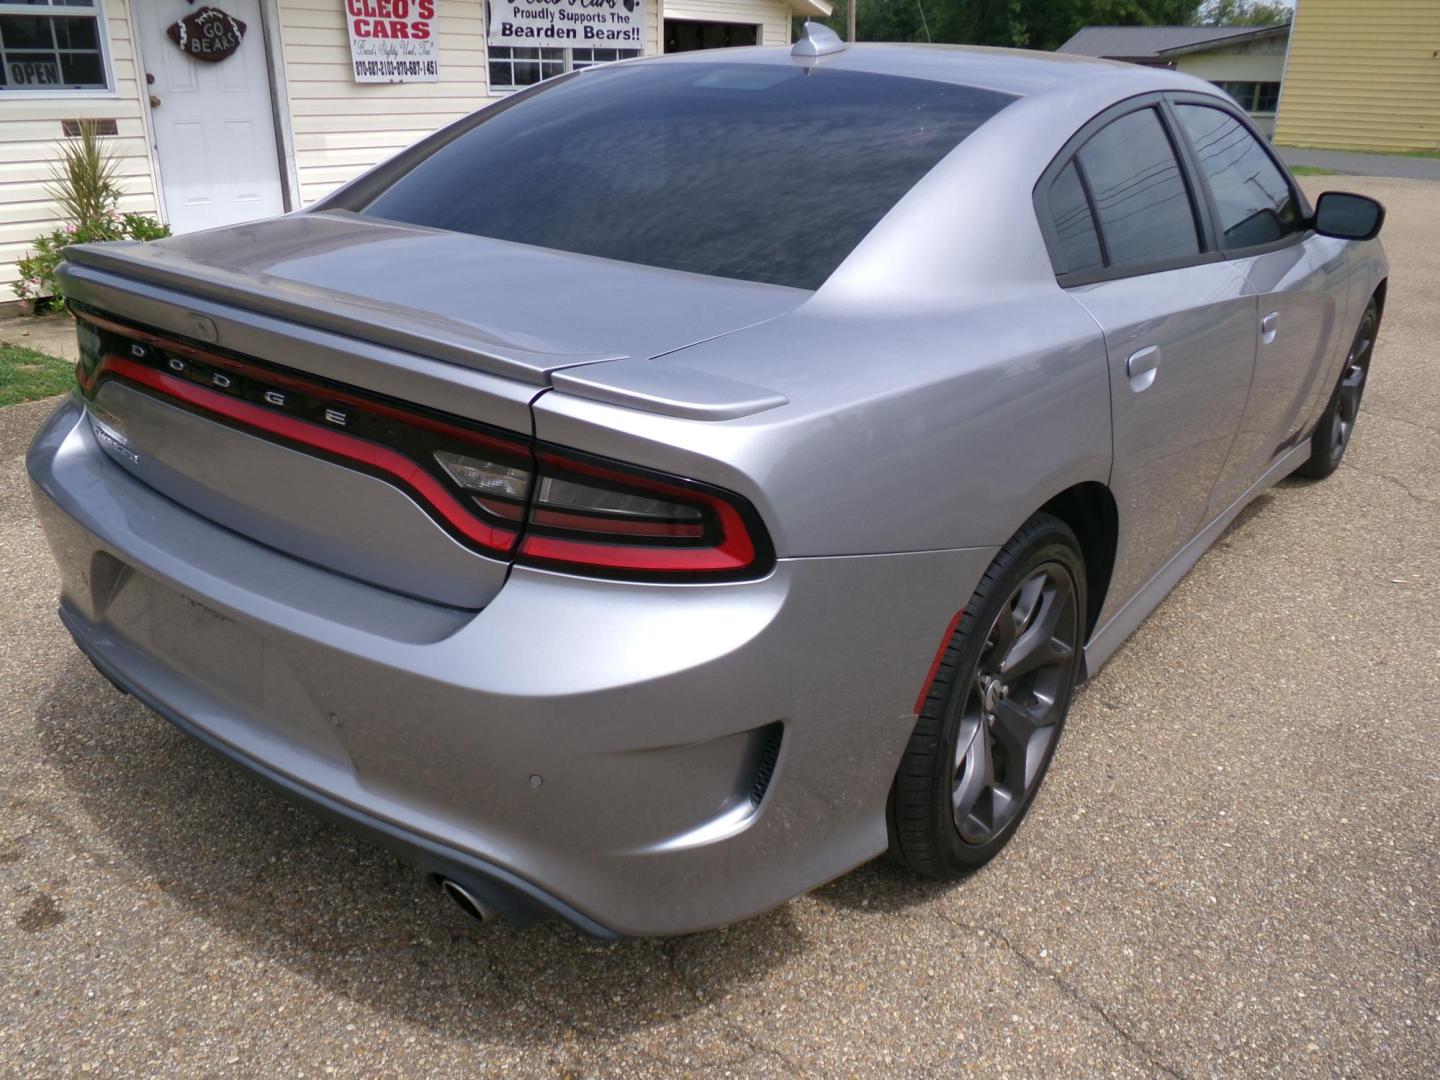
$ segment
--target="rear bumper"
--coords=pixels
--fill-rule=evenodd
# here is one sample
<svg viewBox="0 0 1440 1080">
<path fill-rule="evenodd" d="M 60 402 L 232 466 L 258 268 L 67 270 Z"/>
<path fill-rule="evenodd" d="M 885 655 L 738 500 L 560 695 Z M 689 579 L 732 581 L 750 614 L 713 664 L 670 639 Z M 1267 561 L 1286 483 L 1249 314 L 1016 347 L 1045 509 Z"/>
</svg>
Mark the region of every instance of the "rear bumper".
<svg viewBox="0 0 1440 1080">
<path fill-rule="evenodd" d="M 452 848 L 448 848 L 303 785 L 234 749 L 148 693 L 125 672 L 146 667 L 144 657 L 127 654 L 124 644 L 108 639 L 63 607 L 58 614 L 80 650 L 119 691 L 130 694 L 183 731 L 233 763 L 239 765 L 289 799 L 391 851 L 435 881 L 453 879 L 473 895 L 486 901 L 508 921 L 521 926 L 555 916 L 598 938 L 615 938 L 619 935 L 510 872 Z"/>
<path fill-rule="evenodd" d="M 61 617 L 82 649 L 111 680 L 190 733 L 292 796 L 368 834 L 432 875 L 451 877 L 517 921 L 553 913 L 597 935 L 667 934 L 700 929 L 744 918 L 830 879 L 885 849 L 884 801 L 914 718 L 910 708 L 942 632 L 994 553 L 980 549 L 887 556 L 785 560 L 763 581 L 707 586 L 635 585 L 518 569 L 483 612 L 455 609 L 394 594 L 303 563 L 214 525 L 135 480 L 99 451 L 77 404 L 66 403 L 38 434 L 28 461 L 38 510 L 61 574 Z"/>
</svg>

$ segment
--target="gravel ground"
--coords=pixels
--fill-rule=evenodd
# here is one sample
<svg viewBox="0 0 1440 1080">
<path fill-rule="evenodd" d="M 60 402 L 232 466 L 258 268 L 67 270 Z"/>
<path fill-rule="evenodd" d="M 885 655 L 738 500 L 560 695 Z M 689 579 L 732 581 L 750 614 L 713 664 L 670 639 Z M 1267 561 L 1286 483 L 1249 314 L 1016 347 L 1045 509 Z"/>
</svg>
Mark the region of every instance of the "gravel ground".
<svg viewBox="0 0 1440 1080">
<path fill-rule="evenodd" d="M 728 930 L 672 940 L 596 944 L 563 927 L 471 926 L 387 856 L 294 809 L 110 688 L 74 650 L 53 615 L 55 580 L 22 483 L 23 446 L 49 406 L 42 402 L 0 412 L 0 548 L 3 554 L 0 749 L 0 1073 L 28 1074 L 673 1076 L 1054 1075 L 1434 1076 L 1440 1066 L 1440 512 L 1440 389 L 1432 343 L 1440 338 L 1440 184 L 1346 179 L 1388 202 L 1393 279 L 1373 377 L 1346 465 L 1326 483 L 1285 482 L 1251 507 L 1078 700 L 1049 780 L 1018 839 L 988 868 L 955 887 L 919 884 L 878 862 L 807 896 Z"/>
</svg>

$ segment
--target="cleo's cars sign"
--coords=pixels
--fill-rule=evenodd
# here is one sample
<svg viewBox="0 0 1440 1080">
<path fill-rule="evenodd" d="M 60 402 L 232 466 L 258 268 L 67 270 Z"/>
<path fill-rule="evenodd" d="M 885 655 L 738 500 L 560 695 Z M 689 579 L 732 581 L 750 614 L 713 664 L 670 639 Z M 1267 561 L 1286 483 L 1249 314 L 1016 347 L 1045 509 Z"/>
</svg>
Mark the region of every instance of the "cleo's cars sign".
<svg viewBox="0 0 1440 1080">
<path fill-rule="evenodd" d="M 347 18 L 355 82 L 437 82 L 439 78 L 435 17 L 436 0 L 343 0 Z"/>
<path fill-rule="evenodd" d="M 542 47 L 614 48 L 643 49 L 644 21 L 644 0 L 490 0 L 489 44 L 495 45 Z"/>
</svg>

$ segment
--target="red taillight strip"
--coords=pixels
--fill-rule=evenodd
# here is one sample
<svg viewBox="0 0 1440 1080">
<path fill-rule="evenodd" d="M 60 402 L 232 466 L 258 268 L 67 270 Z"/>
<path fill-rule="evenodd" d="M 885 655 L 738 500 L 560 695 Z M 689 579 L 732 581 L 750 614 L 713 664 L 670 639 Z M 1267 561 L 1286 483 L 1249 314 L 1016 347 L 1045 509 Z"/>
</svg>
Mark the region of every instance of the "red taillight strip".
<svg viewBox="0 0 1440 1080">
<path fill-rule="evenodd" d="M 749 568 L 754 556 L 747 541 L 743 546 L 747 554 L 741 557 L 725 546 L 704 548 L 610 545 L 527 533 L 520 545 L 519 554 L 530 559 L 607 569 L 665 573 L 734 572 Z"/>
<path fill-rule="evenodd" d="M 498 553 L 508 553 L 513 547 L 517 532 L 492 527 L 475 517 L 431 475 L 410 458 L 390 448 L 276 412 L 178 378 L 112 354 L 102 359 L 100 373 L 108 372 L 199 409 L 312 448 L 362 464 L 396 479 L 422 497 L 446 522 L 474 543 Z"/>
<path fill-rule="evenodd" d="M 512 455 L 524 449 L 504 440 L 407 410 L 394 407 L 377 400 L 350 393 L 317 380 L 309 380 L 207 350 L 85 311 L 76 310 L 76 318 L 133 340 L 216 367 L 222 367 L 265 383 L 309 394 L 313 396 L 358 407 L 377 415 L 382 415 L 411 426 L 437 432 L 474 444 L 501 450 Z"/>
<path fill-rule="evenodd" d="M 964 609 L 960 609 L 952 618 L 940 642 L 919 693 L 913 710 L 917 716 L 922 712 L 948 647 L 964 614 Z"/>
<path fill-rule="evenodd" d="M 534 525 L 593 532 L 601 535 L 697 539 L 703 536 L 704 525 L 682 522 L 632 520 L 620 515 L 606 516 L 558 511 L 537 507 L 531 511 L 530 522 Z"/>
</svg>

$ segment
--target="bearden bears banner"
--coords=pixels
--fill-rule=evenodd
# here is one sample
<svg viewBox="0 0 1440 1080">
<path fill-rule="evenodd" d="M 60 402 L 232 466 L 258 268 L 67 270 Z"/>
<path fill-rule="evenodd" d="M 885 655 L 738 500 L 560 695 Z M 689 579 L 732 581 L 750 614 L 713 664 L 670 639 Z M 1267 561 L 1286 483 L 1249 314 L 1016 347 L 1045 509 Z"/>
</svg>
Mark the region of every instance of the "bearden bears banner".
<svg viewBox="0 0 1440 1080">
<path fill-rule="evenodd" d="M 514 46 L 642 49 L 644 44 L 644 0 L 489 0 L 489 44 Z"/>
<path fill-rule="evenodd" d="M 435 29 L 436 0 L 344 0 L 349 30 L 354 81 L 391 83 L 408 82 L 435 82 L 439 81 L 438 44 Z"/>
</svg>

